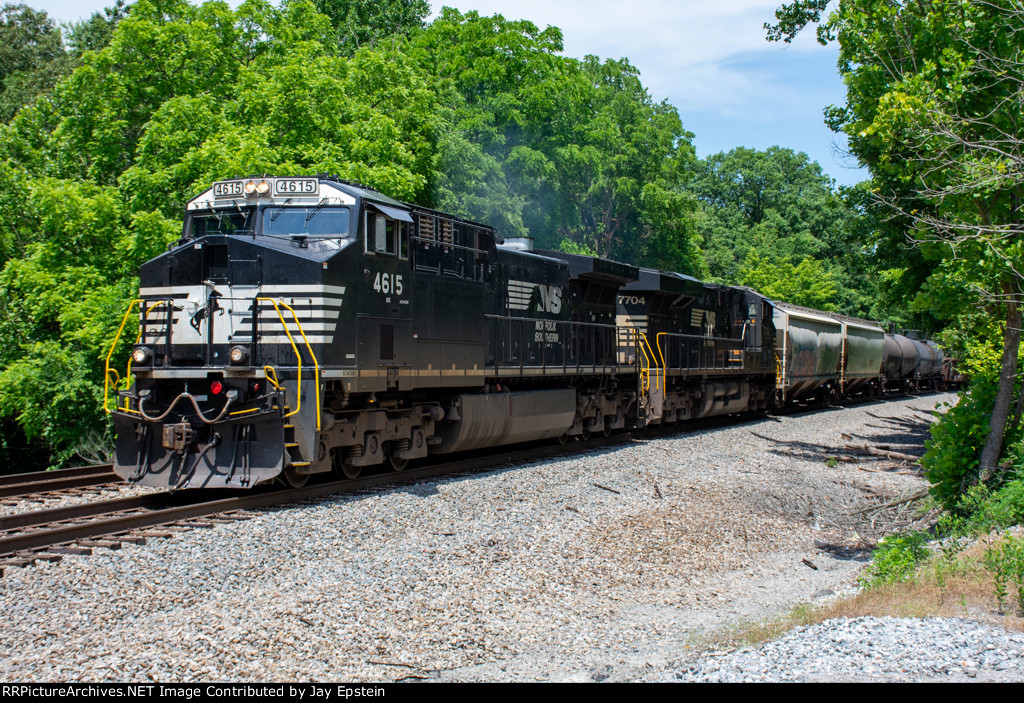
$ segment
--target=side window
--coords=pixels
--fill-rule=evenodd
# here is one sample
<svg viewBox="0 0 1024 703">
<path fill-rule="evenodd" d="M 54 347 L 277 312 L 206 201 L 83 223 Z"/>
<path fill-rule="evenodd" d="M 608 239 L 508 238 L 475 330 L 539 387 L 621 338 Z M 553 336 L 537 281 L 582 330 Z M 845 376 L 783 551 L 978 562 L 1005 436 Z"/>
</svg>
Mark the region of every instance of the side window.
<svg viewBox="0 0 1024 703">
<path fill-rule="evenodd" d="M 391 237 L 389 236 L 393 228 L 393 224 L 385 218 L 379 215 L 375 217 L 375 251 L 379 253 L 393 253 L 393 248 L 389 246 Z"/>
<path fill-rule="evenodd" d="M 367 213 L 366 218 L 366 252 L 394 256 L 398 251 L 398 236 L 401 228 L 397 225 L 405 225 L 382 215 Z M 407 236 L 403 238 L 403 249 L 407 248 Z"/>
</svg>

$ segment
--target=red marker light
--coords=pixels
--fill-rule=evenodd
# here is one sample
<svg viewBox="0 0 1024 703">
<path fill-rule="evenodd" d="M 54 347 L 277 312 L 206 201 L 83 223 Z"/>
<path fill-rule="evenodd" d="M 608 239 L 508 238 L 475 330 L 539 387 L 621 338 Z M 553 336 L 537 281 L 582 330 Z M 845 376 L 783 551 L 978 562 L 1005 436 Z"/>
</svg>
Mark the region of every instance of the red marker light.
<svg viewBox="0 0 1024 703">
<path fill-rule="evenodd" d="M 219 381 L 212 381 L 210 388 L 211 392 L 215 395 L 219 395 L 223 389 L 223 384 Z"/>
</svg>

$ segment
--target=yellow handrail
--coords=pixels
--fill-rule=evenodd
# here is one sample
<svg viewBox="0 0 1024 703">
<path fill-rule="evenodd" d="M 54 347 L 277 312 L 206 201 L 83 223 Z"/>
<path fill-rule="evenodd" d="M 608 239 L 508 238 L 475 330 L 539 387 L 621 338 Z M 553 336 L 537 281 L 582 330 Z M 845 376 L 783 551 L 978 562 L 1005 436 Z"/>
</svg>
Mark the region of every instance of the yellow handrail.
<svg viewBox="0 0 1024 703">
<path fill-rule="evenodd" d="M 106 413 L 110 414 L 112 411 L 109 407 L 109 390 L 112 385 L 116 388 L 120 384 L 121 378 L 117 371 L 110 367 L 110 362 L 127 322 L 133 310 L 137 304 L 145 303 L 144 299 L 135 299 L 130 302 L 114 340 L 105 359 L 104 390 L 104 399 L 103 406 Z M 156 302 L 151 306 L 144 309 L 140 330 L 136 340 L 136 345 L 141 339 L 143 328 L 150 312 L 155 308 L 167 302 L 162 300 Z M 130 354 L 128 364 L 124 378 L 128 379 L 131 373 L 132 359 Z M 125 408 L 128 409 L 128 399 L 125 398 Z M 111 374 L 113 374 L 113 382 L 111 382 Z"/>
<path fill-rule="evenodd" d="M 285 417 L 290 417 L 298 413 L 301 407 L 301 377 L 302 365 L 301 356 L 279 306 L 284 307 L 291 313 L 314 364 L 316 415 L 316 425 L 318 432 L 321 428 L 320 398 L 319 387 L 319 368 L 317 360 L 311 346 L 294 309 L 282 301 L 277 301 L 270 298 L 259 297 L 256 301 L 268 302 L 273 305 L 297 359 L 297 387 L 296 408 L 291 412 L 286 414 Z M 277 380 L 275 375 L 275 386 Z M 254 314 L 259 314 L 256 310 Z"/>
<path fill-rule="evenodd" d="M 638 336 L 638 345 L 640 340 L 642 340 L 644 345 L 641 349 L 648 360 L 648 382 L 646 390 L 649 389 L 649 380 L 651 364 L 652 361 L 656 361 L 653 351 L 646 336 L 646 334 L 637 330 Z M 655 372 L 654 376 L 655 380 L 655 389 L 660 391 L 660 377 L 657 366 L 655 366 Z"/>
<path fill-rule="evenodd" d="M 284 417 L 290 417 L 298 413 L 301 407 L 301 378 L 302 360 L 298 348 L 281 311 L 282 306 L 290 312 L 313 362 L 316 385 L 316 407 L 317 431 L 321 429 L 319 374 L 319 364 L 314 353 L 295 310 L 284 302 L 262 297 L 257 301 L 268 302 L 273 305 L 297 359 L 297 389 L 296 408 Z M 118 386 L 122 379 L 118 372 L 109 365 L 127 323 L 136 305 L 145 303 L 145 299 L 135 299 L 130 302 L 105 359 L 104 390 L 103 406 L 106 413 L 112 413 L 109 403 L 110 388 Z M 136 339 L 136 344 L 140 341 L 148 316 L 152 310 L 162 305 L 167 305 L 166 301 L 160 300 L 144 308 L 139 333 Z M 264 369 L 268 378 L 277 389 L 281 387 L 274 368 L 267 365 Z M 130 355 L 124 379 L 130 378 L 133 359 Z M 128 409 L 128 398 L 124 408 Z"/>
<path fill-rule="evenodd" d="M 115 384 L 119 383 L 120 379 L 116 370 L 110 369 L 110 360 L 113 355 L 125 326 L 136 304 L 143 302 L 142 299 L 136 299 L 130 302 L 114 340 L 107 355 L 105 360 L 104 393 L 104 401 L 103 406 L 106 413 L 110 414 L 112 411 L 108 406 L 108 401 L 110 382 L 110 374 L 113 372 L 115 376 Z"/>
<path fill-rule="evenodd" d="M 647 353 L 640 344 L 640 338 L 641 334 L 638 329 L 633 329 L 636 347 L 642 354 L 641 358 L 638 354 L 638 358 L 641 362 L 641 369 L 640 373 L 641 383 L 641 391 L 644 392 L 648 391 L 650 386 L 650 380 L 649 375 L 650 361 Z"/>
</svg>

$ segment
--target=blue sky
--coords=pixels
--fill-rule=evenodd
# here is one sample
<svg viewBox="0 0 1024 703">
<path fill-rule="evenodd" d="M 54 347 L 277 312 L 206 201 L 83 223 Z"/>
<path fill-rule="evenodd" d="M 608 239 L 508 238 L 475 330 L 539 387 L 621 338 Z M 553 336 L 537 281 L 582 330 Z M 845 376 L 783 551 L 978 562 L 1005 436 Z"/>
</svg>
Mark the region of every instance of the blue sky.
<svg viewBox="0 0 1024 703">
<path fill-rule="evenodd" d="M 577 57 L 592 53 L 603 58 L 628 58 L 641 72 L 643 82 L 656 100 L 666 100 L 679 110 L 686 128 L 695 134 L 694 141 L 699 157 L 741 146 L 763 149 L 776 145 L 804 152 L 840 184 L 850 185 L 868 176 L 845 151 L 845 141 L 823 125 L 823 108 L 844 102 L 844 88 L 836 70 L 836 48 L 818 46 L 809 30 L 790 45 L 765 42 L 764 22 L 772 20 L 781 0 L 651 0 L 631 3 L 614 0 L 451 0 L 431 3 L 435 10 L 445 3 L 464 12 L 475 10 L 487 15 L 499 13 L 510 19 L 527 19 L 542 27 L 553 24 L 563 30 L 565 54 Z M 110 3 L 103 0 L 27 0 L 27 4 L 46 11 L 59 22 L 80 19 Z"/>
</svg>

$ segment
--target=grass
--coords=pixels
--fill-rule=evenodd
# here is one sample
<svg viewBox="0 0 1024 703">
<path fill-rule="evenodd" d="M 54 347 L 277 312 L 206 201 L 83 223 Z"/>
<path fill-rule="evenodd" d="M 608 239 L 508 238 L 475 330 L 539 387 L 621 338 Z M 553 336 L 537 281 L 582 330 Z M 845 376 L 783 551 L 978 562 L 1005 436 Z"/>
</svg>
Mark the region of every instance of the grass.
<svg viewBox="0 0 1024 703">
<path fill-rule="evenodd" d="M 981 538 L 959 553 L 938 552 L 919 566 L 913 578 L 906 581 L 876 585 L 862 589 L 857 595 L 827 605 L 799 604 L 783 617 L 755 622 L 744 622 L 737 626 L 709 637 L 701 644 L 708 649 L 727 649 L 759 645 L 780 638 L 795 627 L 813 625 L 830 619 L 886 616 L 906 618 L 943 617 L 965 618 L 1024 632 L 1024 613 L 1014 607 L 1014 598 L 1007 599 L 1004 612 L 998 605 L 994 575 L 985 566 L 985 553 L 991 546 L 998 547 L 1005 541 L 996 535 Z"/>
</svg>

